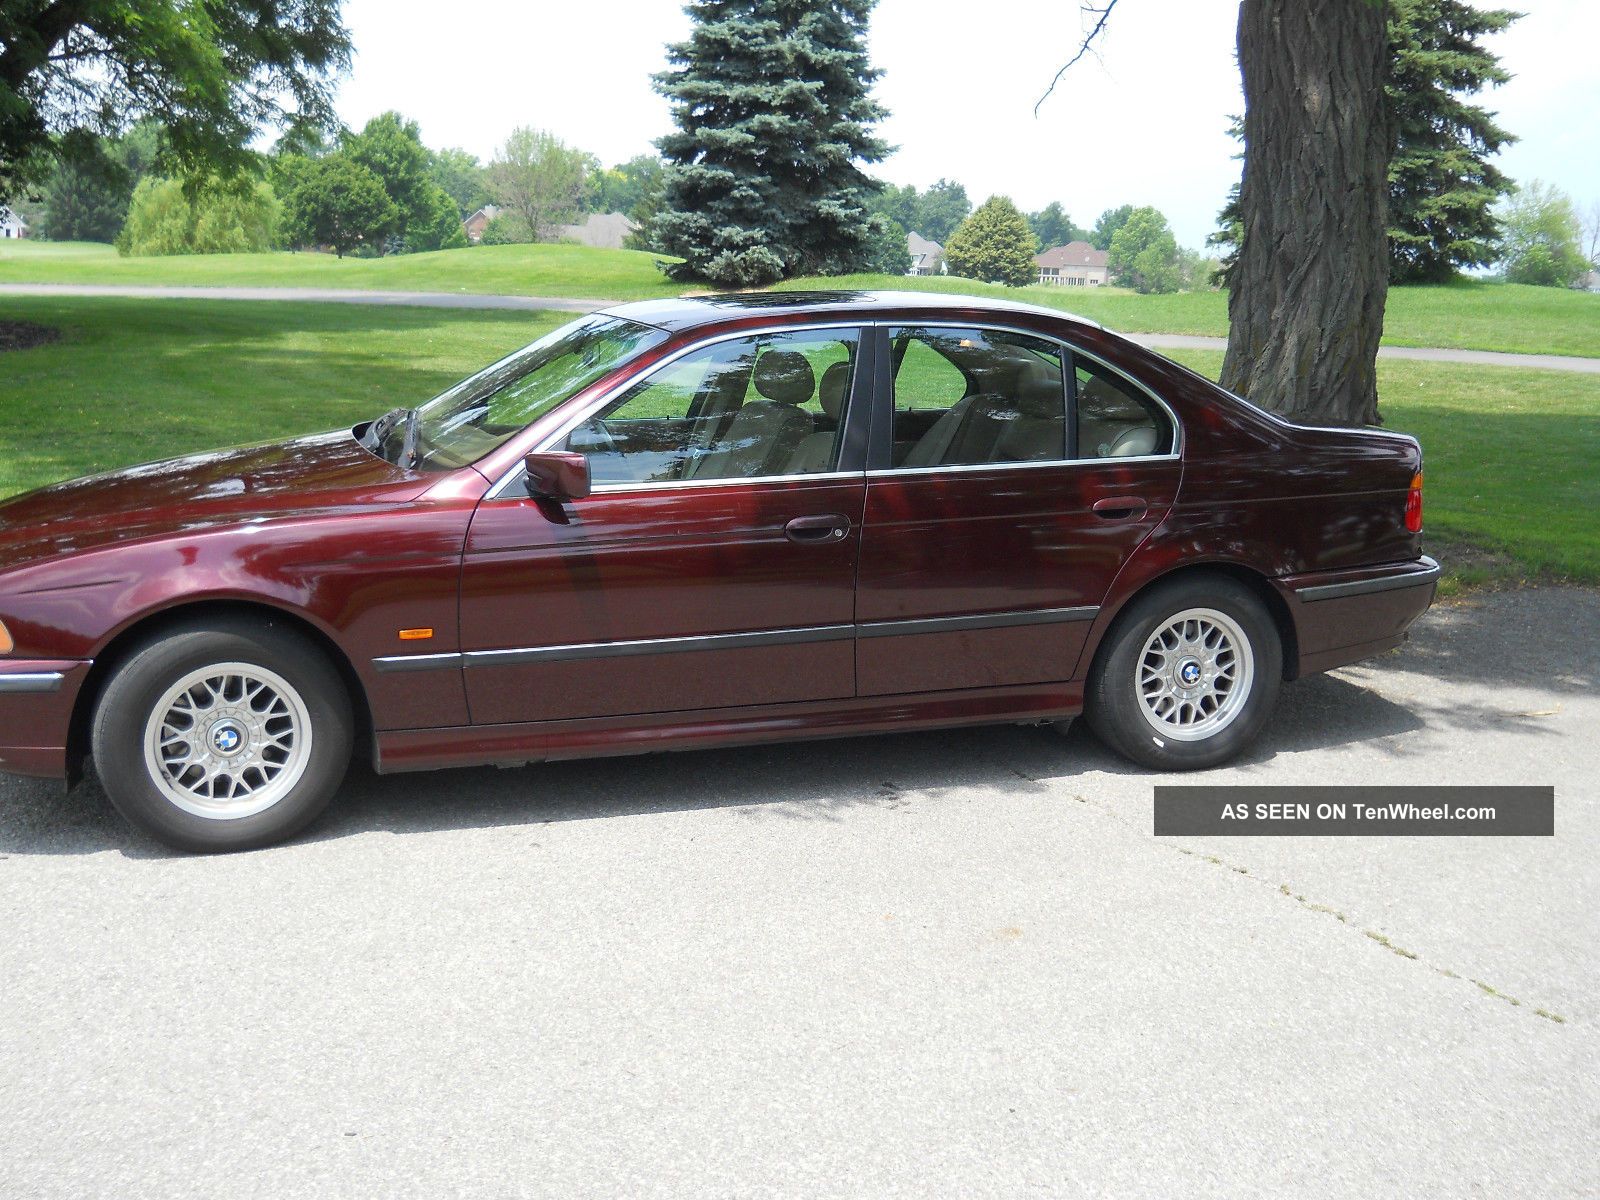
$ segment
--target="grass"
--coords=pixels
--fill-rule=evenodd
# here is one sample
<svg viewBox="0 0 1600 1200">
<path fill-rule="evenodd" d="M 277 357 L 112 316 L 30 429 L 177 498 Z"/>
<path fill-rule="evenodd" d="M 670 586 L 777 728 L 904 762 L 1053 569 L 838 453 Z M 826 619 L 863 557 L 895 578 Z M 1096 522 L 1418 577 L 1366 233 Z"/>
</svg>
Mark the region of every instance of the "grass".
<svg viewBox="0 0 1600 1200">
<path fill-rule="evenodd" d="M 121 258 L 112 247 L 96 243 L 0 242 L 0 283 L 53 283 L 191 286 L 300 287 L 526 295 L 627 300 L 677 295 L 682 289 L 656 269 L 657 256 L 641 252 L 556 244 L 479 247 L 373 259 L 339 258 L 327 253 L 277 253 Z"/>
<path fill-rule="evenodd" d="M 1391 288 L 1386 308 L 1384 341 L 1387 345 L 1490 350 L 1517 353 L 1600 357 L 1600 295 L 1561 289 L 1463 280 L 1447 286 L 1411 286 Z M 833 288 L 892 289 L 966 293 L 1043 305 L 1075 313 L 1122 332 L 1153 332 L 1223 337 L 1228 334 L 1227 294 L 1219 291 L 1142 296 L 1122 288 L 1001 287 L 946 277 L 908 278 L 863 275 L 834 278 L 799 279 L 780 285 L 784 289 Z"/>
<path fill-rule="evenodd" d="M 121 259 L 111 247 L 93 243 L 0 242 L 0 282 L 218 286 L 266 286 L 429 291 L 627 300 L 676 295 L 685 289 L 659 273 L 656 257 L 647 253 L 561 245 L 482 247 L 379 259 L 336 259 L 329 255 L 284 253 Z M 1386 315 L 1385 342 L 1391 345 L 1459 348 L 1600 357 L 1600 295 L 1530 286 L 1464 281 L 1450 285 L 1391 288 Z M 1219 291 L 1143 297 L 1123 289 L 1003 288 L 962 279 L 860 275 L 790 281 L 783 288 L 912 289 L 987 295 L 1042 304 L 1078 313 L 1123 331 L 1226 336 L 1227 296 Z"/>
<path fill-rule="evenodd" d="M 6 302 L 5 316 L 61 327 L 64 338 L 53 345 L 0 355 L 0 496 L 69 477 L 205 449 L 333 428 L 429 398 L 465 375 L 570 319 L 570 314 L 457 311 L 400 307 L 100 299 L 47 300 L 28 298 Z"/>
<path fill-rule="evenodd" d="M 331 428 L 424 398 L 567 319 L 566 315 L 272 303 L 13 298 L 4 315 L 61 327 L 61 343 L 0 356 L 0 496 L 87 472 L 218 446 Z M 1471 547 L 1471 569 L 1485 578 L 1536 577 L 1600 583 L 1600 387 L 1592 376 L 1562 372 L 1395 361 L 1380 362 L 1381 403 L 1389 426 L 1420 436 L 1427 457 L 1427 544 Z M 1222 359 L 1216 352 L 1186 351 L 1172 356 L 1215 378 Z M 1447 567 L 1462 557 L 1442 549 Z"/>
<path fill-rule="evenodd" d="M 1600 408 L 1600 381 L 1575 373 L 1404 361 L 1379 360 L 1380 405 L 1387 427 L 1416 435 L 1423 445 L 1425 464 L 1425 543 L 1446 567 L 1451 586 L 1535 578 L 1600 583 Z M 1172 351 L 1169 356 L 1215 379 L 1220 372 L 1222 354 L 1202 351 Z"/>
</svg>

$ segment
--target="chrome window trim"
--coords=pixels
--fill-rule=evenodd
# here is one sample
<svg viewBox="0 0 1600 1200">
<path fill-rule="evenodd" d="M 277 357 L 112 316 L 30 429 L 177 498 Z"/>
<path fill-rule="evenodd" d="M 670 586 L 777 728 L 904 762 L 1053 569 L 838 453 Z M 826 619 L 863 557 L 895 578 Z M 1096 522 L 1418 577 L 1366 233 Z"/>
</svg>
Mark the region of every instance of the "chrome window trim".
<svg viewBox="0 0 1600 1200">
<path fill-rule="evenodd" d="M 869 480 L 924 477 L 933 472 L 965 474 L 998 471 L 1011 471 L 1025 469 L 1045 469 L 1078 468 L 1110 463 L 1148 463 L 1177 461 L 1173 455 L 1151 456 L 1130 456 L 1115 458 L 1064 459 L 920 467 L 899 467 L 867 472 Z"/>
<path fill-rule="evenodd" d="M 751 484 L 854 481 L 862 479 L 863 471 L 832 471 L 825 472 L 695 480 L 620 482 L 593 484 L 592 494 L 611 494 L 641 491 L 672 490 L 723 486 L 735 486 Z"/>
<path fill-rule="evenodd" d="M 653 374 L 669 367 L 688 355 L 722 343 L 778 333 L 838 329 L 865 331 L 875 324 L 869 321 L 829 320 L 740 330 L 716 335 L 696 341 L 636 372 L 586 405 L 530 452 L 543 452 L 551 449 L 586 420 Z M 485 502 L 502 499 L 522 474 L 522 466 L 518 464 L 496 481 L 483 498 Z M 594 490 L 617 488 L 635 490 L 673 487 L 703 482 L 694 480 L 680 480 L 618 484 L 596 484 Z M 706 483 L 747 483 L 780 481 L 797 477 L 756 476 L 737 480 L 702 481 Z M 845 476 L 856 479 L 860 472 L 845 472 Z M 852 392 L 856 383 L 852 370 Z M 815 478 L 809 474 L 797 478 Z M 524 499 L 513 492 L 514 498 Z"/>
<path fill-rule="evenodd" d="M 905 328 L 935 328 L 991 330 L 1019 335 L 1054 344 L 1066 352 L 1091 360 L 1116 378 L 1126 382 L 1149 397 L 1167 415 L 1173 431 L 1173 449 L 1168 454 L 1117 457 L 1059 458 L 1039 462 L 942 465 L 909 468 L 899 467 L 867 472 L 870 479 L 902 473 L 921 475 L 937 471 L 966 471 L 977 465 L 980 469 L 1169 461 L 1180 461 L 1186 439 L 1183 425 L 1170 405 L 1152 389 L 1095 353 L 1078 348 L 1075 344 L 1055 336 L 1001 322 L 941 319 L 921 322 L 879 320 L 872 323 L 875 327 L 888 329 Z"/>
<path fill-rule="evenodd" d="M 29 672 L 31 673 L 0 674 L 0 694 L 36 694 L 58 692 L 66 676 L 61 672 Z"/>
<path fill-rule="evenodd" d="M 498 649 L 439 654 L 379 657 L 372 660 L 375 670 L 385 673 L 457 668 L 461 669 L 671 653 L 736 649 L 773 645 L 805 644 L 891 636 L 915 636 L 924 634 L 1088 621 L 1100 614 L 1096 605 L 922 618 L 910 618 L 726 633 Z"/>
</svg>

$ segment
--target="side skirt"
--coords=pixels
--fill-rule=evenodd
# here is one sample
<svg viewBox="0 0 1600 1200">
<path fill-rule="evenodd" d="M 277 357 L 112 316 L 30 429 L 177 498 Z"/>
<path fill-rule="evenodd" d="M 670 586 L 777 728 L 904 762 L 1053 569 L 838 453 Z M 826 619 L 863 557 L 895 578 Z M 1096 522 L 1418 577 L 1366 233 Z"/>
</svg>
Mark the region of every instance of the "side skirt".
<svg viewBox="0 0 1600 1200">
<path fill-rule="evenodd" d="M 807 703 L 548 722 L 378 732 L 374 744 L 374 768 L 382 774 L 468 766 L 501 765 L 715 748 L 747 744 L 903 732 L 955 726 L 1066 719 L 1082 712 L 1082 682 L 952 691 L 914 695 L 870 697 Z"/>
</svg>

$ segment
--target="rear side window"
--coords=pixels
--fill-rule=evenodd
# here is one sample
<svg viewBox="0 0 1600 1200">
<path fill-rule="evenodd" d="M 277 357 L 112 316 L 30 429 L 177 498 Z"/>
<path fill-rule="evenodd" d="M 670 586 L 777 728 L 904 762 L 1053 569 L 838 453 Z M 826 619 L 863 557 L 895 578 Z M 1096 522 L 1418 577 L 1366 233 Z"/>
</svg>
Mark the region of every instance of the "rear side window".
<svg viewBox="0 0 1600 1200">
<path fill-rule="evenodd" d="M 1171 453 L 1173 446 L 1173 430 L 1165 412 L 1147 395 L 1128 381 L 1097 363 L 1075 354 L 1077 456 L 1082 459 L 1138 457 Z"/>
<path fill-rule="evenodd" d="M 1067 457 L 1067 410 L 1062 353 L 1055 343 L 1012 332 L 971 328 L 913 328 L 891 330 L 892 359 L 894 364 L 894 466 L 912 468 L 1060 461 Z"/>
</svg>

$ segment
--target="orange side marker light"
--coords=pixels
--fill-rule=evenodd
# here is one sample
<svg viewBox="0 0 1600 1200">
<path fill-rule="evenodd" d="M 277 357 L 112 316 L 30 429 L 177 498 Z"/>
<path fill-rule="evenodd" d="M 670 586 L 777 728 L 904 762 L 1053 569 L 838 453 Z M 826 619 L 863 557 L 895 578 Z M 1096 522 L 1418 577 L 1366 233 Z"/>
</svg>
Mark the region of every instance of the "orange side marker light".
<svg viewBox="0 0 1600 1200">
<path fill-rule="evenodd" d="M 417 641 L 433 639 L 434 633 L 433 628 L 419 628 L 402 629 L 397 632 L 400 641 Z"/>
</svg>

